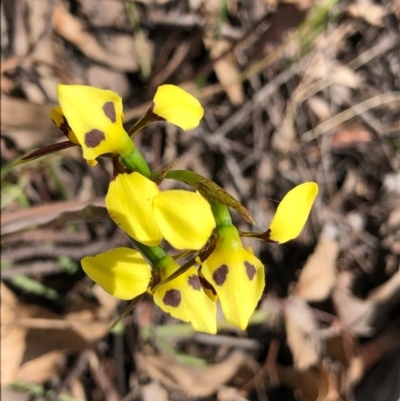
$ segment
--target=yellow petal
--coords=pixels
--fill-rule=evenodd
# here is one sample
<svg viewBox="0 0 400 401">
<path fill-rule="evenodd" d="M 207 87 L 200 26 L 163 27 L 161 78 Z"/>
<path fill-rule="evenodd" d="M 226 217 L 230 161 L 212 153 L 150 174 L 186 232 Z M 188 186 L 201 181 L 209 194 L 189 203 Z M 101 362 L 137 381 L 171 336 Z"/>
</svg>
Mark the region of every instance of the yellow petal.
<svg viewBox="0 0 400 401">
<path fill-rule="evenodd" d="M 154 213 L 155 218 L 164 238 L 176 249 L 186 249 L 197 250 L 202 248 L 210 237 L 212 232 L 215 227 L 215 222 L 210 205 L 199 193 L 182 190 L 170 190 L 162 192 L 155 196 L 153 201 Z"/>
<path fill-rule="evenodd" d="M 170 123 L 176 125 L 184 130 L 190 130 L 198 126 L 200 121 L 204 114 L 204 110 L 198 100 L 183 89 L 173 85 L 164 85 L 159 86 L 153 100 L 154 104 L 153 113 Z"/>
<path fill-rule="evenodd" d="M 217 312 L 216 303 L 209 299 L 203 290 L 197 272 L 197 268 L 191 267 L 190 269 L 175 279 L 161 287 L 154 295 L 154 301 L 159 307 L 176 318 L 186 322 L 190 322 L 195 330 L 213 334 L 217 333 L 216 314 Z M 174 267 L 170 268 L 161 275 L 161 280 L 174 272 L 179 266 L 171 258 L 170 262 Z"/>
<path fill-rule="evenodd" d="M 124 173 L 117 176 L 110 184 L 105 200 L 106 206 L 111 217 L 119 227 L 125 231 L 129 236 L 146 245 L 151 246 L 159 245 L 162 239 L 162 235 L 158 227 L 154 217 L 152 203 L 154 196 L 158 194 L 159 190 L 156 184 L 140 174 L 136 172 L 130 174 Z"/>
<path fill-rule="evenodd" d="M 214 288 L 221 303 L 222 309 L 226 318 L 229 322 L 243 330 L 247 327 L 249 320 L 253 313 L 262 295 L 265 284 L 264 269 L 263 265 L 252 253 L 245 250 L 242 245 L 237 229 L 233 225 L 221 227 L 216 231 L 217 239 L 216 248 L 203 264 L 201 270 L 204 277 Z"/>
<path fill-rule="evenodd" d="M 270 239 L 282 243 L 286 242 L 295 238 L 300 234 L 307 220 L 313 204 L 318 192 L 318 185 L 313 182 L 307 182 L 297 186 L 288 192 L 280 203 L 274 216 L 269 228 L 271 230 Z"/>
<path fill-rule="evenodd" d="M 52 108 L 51 114 L 51 118 L 53 122 L 63 133 L 70 141 L 77 145 L 81 145 L 80 144 L 74 133 L 71 129 L 65 117 L 62 112 L 61 106 L 57 106 Z"/>
<path fill-rule="evenodd" d="M 134 145 L 131 139 L 124 129 L 122 123 L 122 98 L 115 93 L 109 90 L 104 90 L 88 86 L 78 85 L 58 85 L 58 96 L 62 111 L 82 148 L 84 158 L 88 160 L 94 160 L 99 156 L 106 153 L 118 154 L 122 156 L 127 156 L 132 153 L 134 149 Z"/>
<path fill-rule="evenodd" d="M 98 284 L 107 292 L 117 298 L 126 300 L 131 299 L 145 292 L 149 285 L 151 278 L 151 268 L 139 252 L 129 248 L 117 248 L 110 251 L 93 256 L 86 257 L 81 260 L 82 267 L 85 272 L 92 280 Z"/>
</svg>

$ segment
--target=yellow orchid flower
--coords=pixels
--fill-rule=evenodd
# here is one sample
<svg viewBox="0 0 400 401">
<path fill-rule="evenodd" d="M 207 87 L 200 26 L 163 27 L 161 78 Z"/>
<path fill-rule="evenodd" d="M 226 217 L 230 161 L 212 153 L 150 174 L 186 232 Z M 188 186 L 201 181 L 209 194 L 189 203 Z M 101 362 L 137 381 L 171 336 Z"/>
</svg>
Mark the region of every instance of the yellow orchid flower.
<svg viewBox="0 0 400 401">
<path fill-rule="evenodd" d="M 99 156 L 107 153 L 116 154 L 123 156 L 128 156 L 133 153 L 135 148 L 131 139 L 123 127 L 122 122 L 123 111 L 122 110 L 122 99 L 115 92 L 82 85 L 58 85 L 58 97 L 61 108 L 61 112 L 73 132 L 83 151 L 83 157 L 91 163 Z M 52 114 L 57 116 L 56 125 L 58 126 L 57 114 L 59 110 Z"/>
<path fill-rule="evenodd" d="M 128 248 L 117 248 L 91 257 L 84 257 L 81 262 L 83 269 L 88 276 L 110 294 L 119 299 L 127 300 L 132 299 L 146 292 L 149 287 L 152 277 L 152 268 L 138 251 Z M 197 268 L 193 267 L 183 274 L 163 286 L 153 294 L 155 303 L 163 310 L 172 316 L 185 322 L 190 322 L 195 330 L 215 334 L 217 330 L 216 319 L 216 304 L 208 298 L 204 292 L 197 274 Z M 163 279 L 173 273 L 180 266 L 171 258 L 166 255 L 160 263 L 159 277 Z"/>
<path fill-rule="evenodd" d="M 12 164 L 19 165 L 38 158 L 76 145 L 82 147 L 84 157 L 89 165 L 93 166 L 97 164 L 96 158 L 105 154 L 119 155 L 123 165 L 131 170 L 140 172 L 148 178 L 151 173 L 149 167 L 141 154 L 135 147 L 131 137 L 152 122 L 166 121 L 176 125 L 185 130 L 195 128 L 199 123 L 204 111 L 198 100 L 182 89 L 173 85 L 163 85 L 158 88 L 152 104 L 146 113 L 127 133 L 123 127 L 122 99 L 115 92 L 82 85 L 58 85 L 58 94 L 60 105 L 53 108 L 51 112 L 51 118 L 55 125 L 68 137 L 69 141 L 53 145 L 49 145 L 30 153 Z"/>
<path fill-rule="evenodd" d="M 217 312 L 216 303 L 207 296 L 202 287 L 198 273 L 197 267 L 192 267 L 181 275 L 160 287 L 154 294 L 154 302 L 162 309 L 176 318 L 186 322 L 190 322 L 195 330 L 213 334 L 217 332 L 216 314 Z M 161 268 L 159 272 L 161 280 L 169 276 L 177 270 L 179 266 L 172 258 L 167 257 L 160 262 Z"/>
<path fill-rule="evenodd" d="M 198 126 L 200 121 L 204 114 L 204 110 L 199 101 L 193 96 L 184 90 L 174 85 L 167 84 L 159 86 L 153 99 L 153 105 L 152 112 L 159 118 L 175 125 L 185 130 L 190 130 Z"/>
<path fill-rule="evenodd" d="M 202 248 L 210 237 L 212 232 L 215 227 L 215 222 L 211 210 L 210 205 L 207 201 L 200 193 L 183 190 L 170 190 L 161 192 L 154 197 L 153 204 L 154 216 L 161 231 L 164 237 L 174 248 L 179 250 L 188 249 L 198 250 Z"/>
<path fill-rule="evenodd" d="M 269 227 L 270 231 L 269 238 L 281 244 L 293 239 L 299 235 L 303 228 L 307 220 L 311 210 L 311 208 L 318 193 L 318 185 L 313 182 L 306 182 L 295 187 L 287 193 L 278 206 L 277 210 Z"/>
<path fill-rule="evenodd" d="M 247 327 L 249 320 L 253 313 L 262 295 L 265 284 L 265 278 L 264 267 L 260 260 L 255 257 L 250 248 L 247 250 L 244 249 L 237 229 L 232 225 L 228 225 L 216 228 L 216 246 L 212 253 L 203 263 L 201 269 L 201 274 L 205 279 L 214 289 L 220 301 L 223 312 L 226 318 L 229 322 L 243 330 Z"/>
<path fill-rule="evenodd" d="M 154 216 L 152 203 L 154 198 L 160 191 L 157 185 L 152 181 L 137 172 L 118 174 L 110 183 L 105 202 L 108 212 L 116 224 L 130 236 L 136 240 L 148 246 L 155 246 L 159 245 L 162 239 L 162 234 L 158 226 Z"/>
<path fill-rule="evenodd" d="M 108 293 L 119 299 L 128 300 L 136 297 L 146 291 L 150 284 L 152 273 L 150 266 L 138 251 L 128 248 L 118 248 L 99 254 L 93 257 L 89 256 L 82 259 L 81 264 L 84 271 L 91 279 L 102 287 Z"/>
<path fill-rule="evenodd" d="M 210 237 L 215 226 L 215 222 L 209 203 L 198 193 L 182 190 L 170 190 L 162 192 L 155 183 L 137 172 L 119 174 L 111 181 L 105 201 L 109 214 L 119 227 L 134 239 L 147 246 L 158 246 L 164 237 L 175 249 L 189 249 L 194 250 L 201 249 Z"/>
</svg>

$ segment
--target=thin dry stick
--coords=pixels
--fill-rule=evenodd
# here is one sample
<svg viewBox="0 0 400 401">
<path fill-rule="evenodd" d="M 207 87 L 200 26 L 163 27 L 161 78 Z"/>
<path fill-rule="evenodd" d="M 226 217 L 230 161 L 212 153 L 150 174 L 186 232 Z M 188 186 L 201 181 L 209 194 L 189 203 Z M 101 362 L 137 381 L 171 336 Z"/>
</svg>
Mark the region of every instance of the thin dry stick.
<svg viewBox="0 0 400 401">
<path fill-rule="evenodd" d="M 352 118 L 364 112 L 373 108 L 381 106 L 388 103 L 396 102 L 400 102 L 400 91 L 396 91 L 392 92 L 389 92 L 372 97 L 349 108 L 327 120 L 320 124 L 315 128 L 306 132 L 302 136 L 302 142 L 308 142 L 324 134 L 335 127 Z"/>
<path fill-rule="evenodd" d="M 31 329 L 40 329 L 47 330 L 45 329 L 64 330 L 73 330 L 77 329 L 81 326 L 88 326 L 101 325 L 102 328 L 105 325 L 110 325 L 111 320 L 99 320 L 95 321 L 91 320 L 78 320 L 70 321 L 62 319 L 31 318 L 17 318 L 13 323 L 21 327 L 25 327 Z"/>
<path fill-rule="evenodd" d="M 353 70 L 355 70 L 362 66 L 381 54 L 393 49 L 397 46 L 400 46 L 400 41 L 398 37 L 394 36 L 389 36 L 380 41 L 379 43 L 370 49 L 369 49 L 347 64 L 346 66 Z M 329 76 L 319 80 L 311 85 L 307 85 L 307 87 L 303 91 L 299 91 L 296 96 L 298 102 L 304 101 L 311 97 L 317 93 L 328 87 L 334 82 L 331 76 Z"/>
</svg>

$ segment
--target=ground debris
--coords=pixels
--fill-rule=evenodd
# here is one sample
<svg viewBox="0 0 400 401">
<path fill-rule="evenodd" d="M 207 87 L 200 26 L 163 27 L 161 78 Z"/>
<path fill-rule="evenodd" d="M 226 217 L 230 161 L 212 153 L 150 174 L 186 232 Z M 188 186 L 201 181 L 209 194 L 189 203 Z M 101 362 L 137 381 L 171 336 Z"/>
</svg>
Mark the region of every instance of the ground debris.
<svg viewBox="0 0 400 401">
<path fill-rule="evenodd" d="M 30 399 L 70 399 L 82 401 L 184 401 L 188 400 L 233 401 L 299 400 L 306 401 L 395 401 L 399 399 L 400 255 L 400 35 L 400 8 L 395 0 L 380 3 L 352 1 L 296 1 L 265 0 L 217 2 L 210 0 L 66 0 L 61 2 L 9 0 L 1 2 L 1 111 L 2 205 L 1 372 L 2 386 L 12 400 L 24 393 Z M 77 147 L 8 170 L 8 163 L 41 146 L 60 141 L 62 136 L 50 120 L 50 110 L 57 102 L 58 83 L 91 85 L 116 91 L 123 97 L 127 128 L 147 110 L 158 85 L 168 83 L 178 84 L 197 96 L 205 108 L 205 118 L 197 129 L 186 133 L 163 123 L 150 125 L 134 139 L 136 143 L 158 171 L 178 160 L 175 169 L 191 169 L 221 185 L 249 210 L 260 230 L 267 230 L 278 201 L 298 182 L 317 181 L 320 191 L 309 222 L 298 239 L 282 246 L 251 241 L 253 250 L 267 266 L 267 284 L 256 323 L 242 333 L 226 327 L 215 336 L 197 335 L 156 309 L 148 294 L 114 329 L 110 326 L 128 306 L 110 297 L 83 275 L 79 262 L 82 257 L 129 244 L 129 239 L 109 220 L 103 201 L 113 169 L 106 159 L 93 168 L 85 164 Z M 251 230 L 250 224 L 233 211 L 233 218 L 244 232 Z M 162 185 L 172 188 L 173 182 L 166 180 Z"/>
</svg>

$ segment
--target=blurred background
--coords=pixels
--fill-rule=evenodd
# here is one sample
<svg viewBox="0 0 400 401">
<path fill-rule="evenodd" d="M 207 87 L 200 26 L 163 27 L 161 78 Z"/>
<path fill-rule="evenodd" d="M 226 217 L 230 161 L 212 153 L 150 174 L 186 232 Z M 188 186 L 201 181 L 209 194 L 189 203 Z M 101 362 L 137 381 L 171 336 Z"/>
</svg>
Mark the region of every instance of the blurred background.
<svg viewBox="0 0 400 401">
<path fill-rule="evenodd" d="M 82 401 L 179 401 L 183 400 L 248 401 L 397 401 L 400 396 L 400 5 L 397 0 L 376 1 L 362 0 L 135 0 L 5 0 L 1 1 L 1 157 L 2 164 L 1 365 L 2 400 L 12 401 L 39 400 Z M 261 230 L 267 229 L 279 200 L 299 182 L 317 181 L 320 191 L 308 223 L 299 238 L 282 246 L 246 241 L 265 264 L 267 272 L 266 290 L 250 326 L 244 332 L 222 325 L 216 337 L 193 332 L 190 327 L 164 314 L 146 297 L 111 331 L 110 325 L 128 305 L 112 298 L 85 276 L 78 262 L 82 257 L 129 244 L 128 237 L 107 218 L 103 205 L 111 173 L 109 160 L 101 160 L 96 167 L 87 166 L 76 147 L 12 169 L 8 163 L 36 148 L 63 140 L 62 133 L 53 126 L 49 112 L 57 102 L 56 88 L 58 83 L 90 85 L 115 91 L 123 97 L 127 129 L 147 110 L 158 85 L 168 83 L 179 85 L 198 97 L 206 111 L 200 126 L 189 133 L 161 122 L 147 127 L 134 140 L 155 171 L 179 158 L 176 168 L 194 170 L 223 186 L 249 209 Z M 239 215 L 232 216 L 241 230 L 252 229 Z"/>
</svg>

